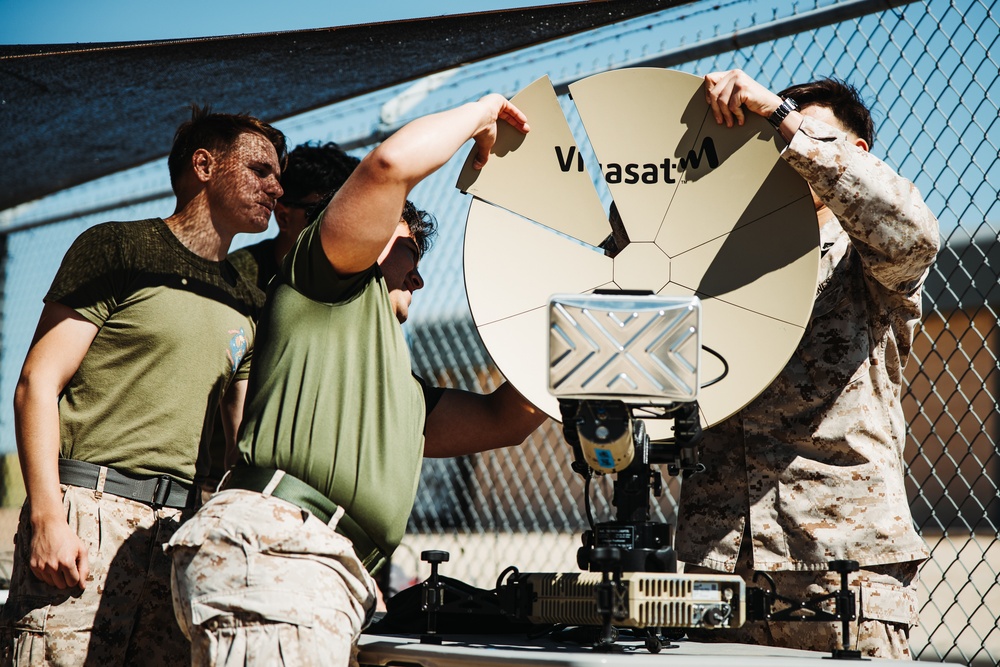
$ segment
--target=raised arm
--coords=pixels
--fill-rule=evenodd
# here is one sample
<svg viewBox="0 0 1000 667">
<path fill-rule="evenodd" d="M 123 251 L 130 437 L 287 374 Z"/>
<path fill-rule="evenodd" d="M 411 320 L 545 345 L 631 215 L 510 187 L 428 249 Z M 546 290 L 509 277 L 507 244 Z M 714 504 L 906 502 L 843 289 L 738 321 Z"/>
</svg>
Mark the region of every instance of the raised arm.
<svg viewBox="0 0 1000 667">
<path fill-rule="evenodd" d="M 499 121 L 507 122 L 522 133 L 529 130 L 525 115 L 501 95 L 493 94 L 457 108 L 423 117 L 407 124 L 365 157 L 329 205 L 322 220 L 321 239 L 324 251 L 335 270 L 344 276 L 368 269 L 376 261 L 398 225 L 405 200 L 414 186 L 442 166 L 471 138 L 475 141 L 477 153 L 476 168 L 481 168 L 486 162 L 495 141 Z"/>
<path fill-rule="evenodd" d="M 19 457 L 29 503 L 32 532 L 30 567 L 35 576 L 44 582 L 60 589 L 77 586 L 84 588 L 89 569 L 87 547 L 69 526 L 63 509 L 58 472 L 58 463 L 60 444 L 59 397 L 64 387 L 77 370 L 98 331 L 97 326 L 82 317 L 73 310 L 58 303 L 47 303 L 44 308 L 15 390 L 14 404 L 15 428 Z"/>
<path fill-rule="evenodd" d="M 913 184 L 871 153 L 867 141 L 831 124 L 839 123 L 835 110 L 819 109 L 814 105 L 787 114 L 777 129 L 789 145 L 781 155 L 809 184 L 816 200 L 833 213 L 858 252 L 869 276 L 887 290 L 907 295 L 918 287 L 937 254 L 939 243 L 938 223 Z M 739 69 L 709 74 L 705 77 L 706 99 L 718 124 L 743 125 L 745 110 L 768 118 L 784 100 Z"/>
<path fill-rule="evenodd" d="M 939 246 L 938 221 L 925 203 L 916 187 L 881 160 L 856 146 L 838 129 L 806 115 L 782 157 L 809 183 L 815 194 L 836 217 L 840 225 L 849 236 L 869 276 L 888 291 L 907 295 L 921 284 L 928 268 L 935 260 Z"/>
</svg>

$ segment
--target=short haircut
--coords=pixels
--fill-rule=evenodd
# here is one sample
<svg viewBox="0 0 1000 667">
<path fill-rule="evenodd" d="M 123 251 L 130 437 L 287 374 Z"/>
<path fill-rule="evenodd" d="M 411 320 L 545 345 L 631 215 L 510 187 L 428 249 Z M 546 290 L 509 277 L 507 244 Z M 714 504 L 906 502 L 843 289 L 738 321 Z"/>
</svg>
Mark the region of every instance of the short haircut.
<svg viewBox="0 0 1000 667">
<path fill-rule="evenodd" d="M 181 176 L 190 165 L 193 154 L 201 148 L 223 155 L 231 148 L 241 134 L 248 133 L 258 134 L 270 142 L 275 149 L 279 165 L 284 166 L 287 158 L 286 142 L 283 133 L 270 125 L 254 117 L 244 114 L 235 114 L 213 113 L 209 106 L 191 105 L 191 119 L 181 124 L 175 134 L 172 148 L 168 160 L 168 166 L 172 188 L 176 192 Z"/>
<path fill-rule="evenodd" d="M 792 86 L 778 93 L 781 98 L 791 97 L 801 107 L 815 105 L 828 108 L 848 131 L 865 140 L 870 148 L 874 145 L 875 137 L 874 125 L 870 111 L 855 87 L 843 81 L 831 77 L 809 83 Z"/>
<path fill-rule="evenodd" d="M 437 232 L 436 221 L 430 213 L 416 208 L 412 201 L 406 200 L 401 218 L 407 223 L 411 235 L 420 250 L 421 258 L 430 250 Z"/>
</svg>

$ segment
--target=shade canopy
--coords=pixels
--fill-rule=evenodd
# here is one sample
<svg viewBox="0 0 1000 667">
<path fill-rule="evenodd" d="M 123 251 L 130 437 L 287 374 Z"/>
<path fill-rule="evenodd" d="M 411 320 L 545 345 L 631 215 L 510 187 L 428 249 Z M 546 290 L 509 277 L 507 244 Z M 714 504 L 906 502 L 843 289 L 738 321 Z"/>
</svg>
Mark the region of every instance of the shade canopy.
<svg viewBox="0 0 1000 667">
<path fill-rule="evenodd" d="M 190 103 L 209 104 L 217 111 L 250 113 L 269 122 L 464 64 L 674 6 L 689 0 L 607 0 L 300 31 L 167 41 L 89 44 L 0 46 L 0 210 L 167 155 L 176 127 L 188 117 Z"/>
</svg>

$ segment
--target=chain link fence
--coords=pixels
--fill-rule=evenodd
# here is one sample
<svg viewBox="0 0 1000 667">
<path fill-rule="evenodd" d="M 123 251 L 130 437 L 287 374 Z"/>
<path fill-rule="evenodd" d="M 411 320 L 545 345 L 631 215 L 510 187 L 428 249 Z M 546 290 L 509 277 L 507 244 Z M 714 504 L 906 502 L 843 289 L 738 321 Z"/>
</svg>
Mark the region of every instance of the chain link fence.
<svg viewBox="0 0 1000 667">
<path fill-rule="evenodd" d="M 758 0 L 696 2 L 446 73 L 407 106 L 414 116 L 453 106 L 491 90 L 511 95 L 544 73 L 558 86 L 608 69 L 642 65 L 667 66 L 696 74 L 739 67 L 773 90 L 824 76 L 837 76 L 857 86 L 874 111 L 878 136 L 873 151 L 916 184 L 941 223 L 942 251 L 925 287 L 924 321 L 907 367 L 904 406 L 910 427 L 906 448 L 907 480 L 915 522 L 933 554 L 921 571 L 921 625 L 910 637 L 917 659 L 992 666 L 1000 663 L 1000 512 L 997 396 L 1000 391 L 998 311 L 1000 307 L 1000 204 L 998 200 L 1000 132 L 1000 27 L 993 3 L 984 0 L 912 2 L 856 0 L 766 4 Z M 573 570 L 580 533 L 587 527 L 581 479 L 570 471 L 571 455 L 558 424 L 550 422 L 537 430 L 521 448 L 459 459 L 427 461 L 407 537 L 393 560 L 393 586 L 400 587 L 428 575 L 419 552 L 430 547 L 452 551 L 443 573 L 489 589 L 506 565 L 537 571 Z M 161 162 L 50 198 L 29 210 L 0 213 L 0 229 L 26 228 L 6 235 L 0 380 L 0 451 L 13 451 L 10 405 L 14 384 L 40 309 L 40 300 L 67 246 L 82 229 L 103 220 L 169 215 L 172 204 Z M 442 228 L 438 243 L 421 268 L 428 286 L 416 295 L 408 330 L 415 371 L 439 385 L 485 391 L 503 381 L 478 338 L 465 301 L 461 262 L 462 230 L 469 200 L 454 189 L 461 160 L 455 160 L 412 193 L 417 205 L 436 214 Z M 364 153 L 365 138 L 385 129 L 380 111 L 388 100 L 406 98 L 411 89 L 401 86 L 279 123 L 293 145 L 307 140 L 333 140 Z M 678 481 L 669 477 L 653 512 L 659 520 L 674 523 Z M 611 518 L 609 479 L 590 490 L 596 518 Z M 517 264 L 497 261 L 498 280 Z M 66 213 L 75 210 L 103 210 L 81 219 Z M 144 202 L 123 209 L 115 198 Z"/>
</svg>

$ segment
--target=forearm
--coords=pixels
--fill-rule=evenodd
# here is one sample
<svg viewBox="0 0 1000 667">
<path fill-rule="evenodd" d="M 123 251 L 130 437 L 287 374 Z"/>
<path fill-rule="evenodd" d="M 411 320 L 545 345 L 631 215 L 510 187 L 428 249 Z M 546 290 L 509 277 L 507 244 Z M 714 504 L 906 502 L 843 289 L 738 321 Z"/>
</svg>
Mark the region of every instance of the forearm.
<svg viewBox="0 0 1000 667">
<path fill-rule="evenodd" d="M 59 589 L 76 586 L 85 587 L 89 569 L 87 547 L 70 527 L 63 509 L 58 470 L 60 439 L 59 397 L 63 389 L 80 367 L 81 363 L 97 333 L 98 327 L 70 309 L 57 303 L 47 303 L 43 309 L 34 339 L 26 357 L 15 392 L 15 434 L 29 504 L 32 529 L 30 566 L 32 573 L 42 581 Z"/>
<path fill-rule="evenodd" d="M 488 109 L 478 102 L 414 120 L 393 134 L 364 158 L 328 208 L 324 220 L 324 244 L 335 248 L 333 255 L 334 267 L 345 274 L 367 269 L 381 251 L 399 222 L 403 204 L 413 187 L 448 161 L 454 153 L 480 129 L 488 116 Z M 366 225 L 355 224 L 358 219 L 365 219 Z"/>
<path fill-rule="evenodd" d="M 235 464 L 238 458 L 237 435 L 242 419 L 248 381 L 240 380 L 233 383 L 220 402 L 220 412 L 225 438 L 224 469 L 228 469 Z"/>
<path fill-rule="evenodd" d="M 59 432 L 58 393 L 36 381 L 22 377 L 15 390 L 15 433 L 20 464 L 31 511 L 30 518 L 35 527 L 54 519 L 65 519 L 63 512 L 58 470 L 58 462 L 60 445 Z"/>
<path fill-rule="evenodd" d="M 343 276 L 367 270 L 375 262 L 400 222 L 404 202 L 415 185 L 443 165 L 471 138 L 475 143 L 475 164 L 478 169 L 485 163 L 496 138 L 498 124 L 502 120 L 521 132 L 528 132 L 526 117 L 501 96 L 493 94 L 475 102 L 415 120 L 403 127 L 365 157 L 326 209 L 321 228 L 323 248 L 334 269 Z"/>
<path fill-rule="evenodd" d="M 419 118 L 407 124 L 372 151 L 372 155 L 381 161 L 380 167 L 384 172 L 385 177 L 402 182 L 407 191 L 446 163 L 466 142 L 495 125 L 497 121 L 496 109 L 483 99 L 479 101 L 465 104 L 458 107 Z"/>
</svg>

